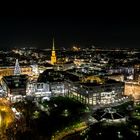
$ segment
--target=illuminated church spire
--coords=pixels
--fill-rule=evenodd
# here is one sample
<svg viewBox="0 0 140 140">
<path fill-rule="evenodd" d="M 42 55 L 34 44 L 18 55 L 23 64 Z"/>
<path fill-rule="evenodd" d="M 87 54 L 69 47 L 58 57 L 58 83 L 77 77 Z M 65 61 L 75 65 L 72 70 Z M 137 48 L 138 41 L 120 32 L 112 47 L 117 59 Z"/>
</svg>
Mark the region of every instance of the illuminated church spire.
<svg viewBox="0 0 140 140">
<path fill-rule="evenodd" d="M 19 64 L 18 59 L 16 59 L 15 67 L 14 71 L 14 75 L 20 75 L 21 74 L 21 70 Z"/>
<path fill-rule="evenodd" d="M 56 62 L 56 58 L 55 49 L 54 39 L 53 37 L 53 41 L 52 52 L 51 59 L 51 63 L 53 66 Z"/>
<path fill-rule="evenodd" d="M 55 51 L 54 39 L 53 37 L 53 46 L 52 50 Z"/>
</svg>

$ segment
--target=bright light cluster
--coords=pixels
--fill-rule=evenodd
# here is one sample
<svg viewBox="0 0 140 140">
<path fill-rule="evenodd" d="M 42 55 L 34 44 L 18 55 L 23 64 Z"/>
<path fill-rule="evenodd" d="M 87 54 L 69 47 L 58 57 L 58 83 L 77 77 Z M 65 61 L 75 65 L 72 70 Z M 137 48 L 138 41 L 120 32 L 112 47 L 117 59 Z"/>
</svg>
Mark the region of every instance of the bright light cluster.
<svg viewBox="0 0 140 140">
<path fill-rule="evenodd" d="M 4 98 L 0 98 L 0 128 L 6 129 L 14 120 L 14 114 L 10 107 L 10 106 L 9 102 L 5 99 Z"/>
</svg>

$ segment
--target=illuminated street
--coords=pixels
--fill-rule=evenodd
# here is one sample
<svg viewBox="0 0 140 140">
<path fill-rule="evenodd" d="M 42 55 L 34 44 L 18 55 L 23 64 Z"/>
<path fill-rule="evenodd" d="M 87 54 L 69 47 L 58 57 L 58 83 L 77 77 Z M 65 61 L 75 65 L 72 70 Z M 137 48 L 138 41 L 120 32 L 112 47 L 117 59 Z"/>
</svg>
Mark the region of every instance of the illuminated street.
<svg viewBox="0 0 140 140">
<path fill-rule="evenodd" d="M 6 99 L 2 98 L 0 98 L 0 136 L 2 137 L 4 134 L 6 130 L 14 120 L 14 114 L 11 109 L 10 106 L 9 100 L 8 102 Z"/>
</svg>

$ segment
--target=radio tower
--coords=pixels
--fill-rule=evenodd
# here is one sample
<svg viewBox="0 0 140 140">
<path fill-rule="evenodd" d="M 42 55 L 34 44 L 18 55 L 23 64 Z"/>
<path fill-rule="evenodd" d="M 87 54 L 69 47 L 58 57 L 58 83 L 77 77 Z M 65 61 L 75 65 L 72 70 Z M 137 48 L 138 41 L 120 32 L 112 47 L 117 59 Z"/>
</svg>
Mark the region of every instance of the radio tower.
<svg viewBox="0 0 140 140">
<path fill-rule="evenodd" d="M 14 71 L 14 75 L 20 75 L 21 73 L 21 71 L 18 60 L 17 58 L 16 61 Z"/>
</svg>

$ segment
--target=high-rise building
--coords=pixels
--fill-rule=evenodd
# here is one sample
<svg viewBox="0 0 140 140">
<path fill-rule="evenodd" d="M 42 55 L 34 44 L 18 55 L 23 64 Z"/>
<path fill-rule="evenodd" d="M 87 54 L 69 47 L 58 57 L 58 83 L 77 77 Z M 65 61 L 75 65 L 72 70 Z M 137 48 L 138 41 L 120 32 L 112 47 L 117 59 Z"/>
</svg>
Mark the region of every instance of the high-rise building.
<svg viewBox="0 0 140 140">
<path fill-rule="evenodd" d="M 54 38 L 53 40 L 53 44 L 52 51 L 51 59 L 51 63 L 53 66 L 56 62 L 56 55 L 55 51 Z"/>
</svg>

